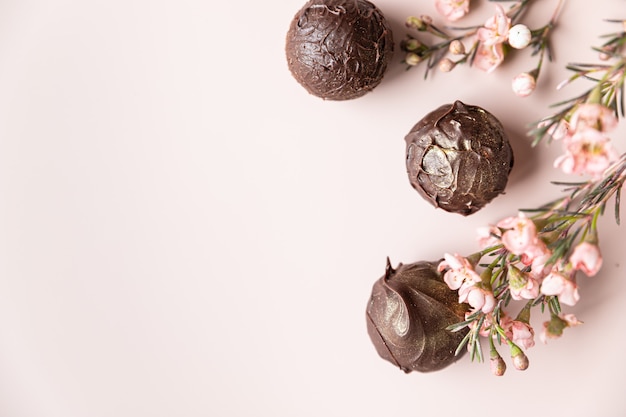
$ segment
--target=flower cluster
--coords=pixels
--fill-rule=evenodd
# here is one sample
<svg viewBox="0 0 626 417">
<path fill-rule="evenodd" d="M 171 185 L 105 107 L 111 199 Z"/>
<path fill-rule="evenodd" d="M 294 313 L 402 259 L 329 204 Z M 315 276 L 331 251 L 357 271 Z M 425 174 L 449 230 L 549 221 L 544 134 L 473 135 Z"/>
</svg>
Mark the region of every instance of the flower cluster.
<svg viewBox="0 0 626 417">
<path fill-rule="evenodd" d="M 562 314 L 561 305 L 575 306 L 580 298 L 578 283 L 581 273 L 591 278 L 599 272 L 603 262 L 598 242 L 597 221 L 609 199 L 620 190 L 626 178 L 626 155 L 610 166 L 601 181 L 592 181 L 571 185 L 568 195 L 538 209 L 521 211 L 515 216 L 505 218 L 493 225 L 479 230 L 478 242 L 482 250 L 468 257 L 446 254 L 439 267 L 444 275 L 444 280 L 451 289 L 458 290 L 459 302 L 467 302 L 471 307 L 464 322 L 452 326 L 451 331 L 469 327 L 470 331 L 459 348 L 467 346 L 473 358 L 482 358 L 480 336 L 489 338 L 492 369 L 496 375 L 503 375 L 506 366 L 496 347 L 504 343 L 509 347 L 514 367 L 521 370 L 526 369 L 529 363 L 525 351 L 535 345 L 535 331 L 530 323 L 531 310 L 538 306 L 549 311 L 550 320 L 546 321 L 540 335 L 541 340 L 559 337 L 564 329 L 581 323 L 573 314 Z M 509 314 L 513 301 L 522 301 L 524 305 L 515 317 Z"/>
<path fill-rule="evenodd" d="M 551 19 L 545 26 L 532 30 L 517 21 L 529 6 L 530 0 L 517 1 L 507 10 L 500 4 L 495 4 L 495 13 L 484 24 L 467 28 L 449 28 L 455 32 L 461 32 L 456 34 L 448 34 L 434 25 L 431 16 L 409 17 L 406 21 L 406 26 L 419 32 L 428 33 L 438 40 L 430 44 L 410 33 L 400 45 L 405 53 L 404 61 L 409 69 L 423 62 L 427 62 L 426 77 L 430 69 L 437 67 L 444 72 L 449 72 L 460 64 L 467 63 L 488 73 L 494 71 L 504 60 L 507 53 L 511 48 L 516 49 L 532 48 L 532 55 L 538 55 L 537 65 L 531 70 L 520 74 L 513 79 L 512 88 L 517 96 L 529 96 L 535 89 L 545 55 L 551 57 L 549 40 L 560 8 L 561 2 Z M 436 8 L 447 20 L 456 21 L 469 13 L 470 4 L 469 0 L 436 0 Z M 501 4 L 502 0 L 490 0 Z"/>
<path fill-rule="evenodd" d="M 612 146 L 610 139 L 607 135 L 617 124 L 617 118 L 612 110 L 598 103 L 584 103 L 577 106 L 572 115 L 570 120 L 561 120 L 559 138 L 563 140 L 564 154 L 555 161 L 555 166 L 561 168 L 566 174 L 589 174 L 595 177 L 600 177 L 610 164 L 618 158 L 618 154 Z"/>
<path fill-rule="evenodd" d="M 535 137 L 534 146 L 544 139 L 549 142 L 553 140 L 562 140 L 564 154 L 555 161 L 555 165 L 566 173 L 588 175 L 594 178 L 600 178 L 609 166 L 618 159 L 618 154 L 613 147 L 608 134 L 614 130 L 618 123 L 618 115 L 624 115 L 624 83 L 626 79 L 626 57 L 624 50 L 626 43 L 626 21 L 613 21 L 622 25 L 622 31 L 607 35 L 608 40 L 600 48 L 594 48 L 599 52 L 601 60 L 609 63 L 595 64 L 570 64 L 567 68 L 575 73 L 568 79 L 559 85 L 560 89 L 575 80 L 581 78 L 593 81 L 593 86 L 579 96 L 557 104 L 564 107 L 559 112 L 538 122 L 530 134 Z"/>
<path fill-rule="evenodd" d="M 458 349 L 468 348 L 472 358 L 482 359 L 481 337 L 489 339 L 491 371 L 496 375 L 504 375 L 507 366 L 497 348 L 504 344 L 510 349 L 512 365 L 521 371 L 530 366 L 526 351 L 535 345 L 535 330 L 530 323 L 531 311 L 536 308 L 550 316 L 538 332 L 541 341 L 560 337 L 565 329 L 582 324 L 574 314 L 562 312 L 562 306 L 574 307 L 580 300 L 579 281 L 583 276 L 594 277 L 600 270 L 603 264 L 598 235 L 598 221 L 610 200 L 614 198 L 616 220 L 619 224 L 620 192 L 626 180 L 626 153 L 620 156 L 613 148 L 607 134 L 615 129 L 624 110 L 622 104 L 626 65 L 624 50 L 626 43 L 626 21 L 620 21 L 624 30 L 608 36 L 609 40 L 598 50 L 602 60 L 615 62 L 600 65 L 574 64 L 568 67 L 576 72 L 564 85 L 578 78 L 593 80 L 594 86 L 578 97 L 561 103 L 566 108 L 540 121 L 530 133 L 535 136 L 534 145 L 545 139 L 562 141 L 565 153 L 554 164 L 568 174 L 588 174 L 590 180 L 573 183 L 556 183 L 565 186 L 565 195 L 539 208 L 522 210 L 515 216 L 508 217 L 478 231 L 479 252 L 466 257 L 447 254 L 440 265 L 444 280 L 451 289 L 458 290 L 459 302 L 467 302 L 470 308 L 465 321 L 450 327 L 453 332 L 468 327 L 469 331 Z M 516 303 L 523 305 L 516 315 L 510 314 Z"/>
</svg>

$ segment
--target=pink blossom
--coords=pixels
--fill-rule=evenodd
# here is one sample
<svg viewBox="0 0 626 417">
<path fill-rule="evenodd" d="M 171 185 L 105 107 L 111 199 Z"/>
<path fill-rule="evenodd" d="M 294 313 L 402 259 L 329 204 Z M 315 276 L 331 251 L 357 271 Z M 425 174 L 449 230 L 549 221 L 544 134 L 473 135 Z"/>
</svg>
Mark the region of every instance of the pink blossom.
<svg viewBox="0 0 626 417">
<path fill-rule="evenodd" d="M 582 270 L 589 277 L 596 275 L 601 268 L 603 260 L 598 246 L 588 242 L 580 242 L 575 248 L 569 259 L 573 266 L 577 270 Z"/>
<path fill-rule="evenodd" d="M 501 319 L 501 325 L 504 330 L 507 337 L 517 345 L 524 349 L 528 349 L 534 346 L 534 336 L 535 334 L 533 328 L 527 323 L 520 321 L 511 319 L 507 315 Z"/>
<path fill-rule="evenodd" d="M 504 53 L 502 45 L 500 43 L 493 45 L 486 45 L 481 42 L 478 46 L 473 63 L 474 66 L 488 73 L 492 72 L 504 61 Z"/>
<path fill-rule="evenodd" d="M 495 307 L 496 302 L 493 292 L 472 284 L 464 283 L 459 290 L 459 303 L 468 303 L 475 310 L 480 310 L 486 314 L 492 312 Z"/>
<path fill-rule="evenodd" d="M 530 272 L 531 276 L 538 280 L 540 280 L 544 277 L 550 272 L 551 268 L 551 264 L 546 263 L 552 258 L 552 253 L 546 246 L 546 251 L 542 254 L 535 257 L 530 264 L 531 266 L 531 270 Z"/>
<path fill-rule="evenodd" d="M 568 174 L 589 174 L 595 177 L 600 177 L 607 168 L 618 158 L 618 154 L 611 145 L 610 139 L 601 132 L 591 128 L 585 128 L 582 130 L 577 130 L 569 140 L 564 141 L 565 154 L 555 160 L 554 166 L 561 169 Z"/>
<path fill-rule="evenodd" d="M 545 295 L 553 295 L 557 296 L 560 302 L 570 306 L 574 306 L 579 301 L 580 297 L 576 283 L 564 276 L 563 273 L 557 270 L 554 270 L 546 276 L 541 285 L 540 292 Z"/>
<path fill-rule="evenodd" d="M 519 275 L 515 274 L 511 274 L 511 278 L 509 281 L 509 286 L 511 298 L 515 300 L 520 300 L 524 299 L 529 300 L 535 299 L 539 294 L 540 284 L 538 280 L 531 275 L 519 272 Z M 512 279 L 514 275 L 516 279 Z"/>
<path fill-rule="evenodd" d="M 471 284 L 481 281 L 480 277 L 476 272 L 470 262 L 465 258 L 457 254 L 452 255 L 447 253 L 444 255 L 444 259 L 438 266 L 438 271 L 441 272 L 448 269 L 443 277 L 444 281 L 449 287 L 450 289 L 455 290 L 459 289 L 464 282 Z"/>
<path fill-rule="evenodd" d="M 562 334 L 563 330 L 568 327 L 574 327 L 583 323 L 577 319 L 574 314 L 561 314 L 557 316 L 553 316 L 551 320 L 543 323 L 543 327 L 542 331 L 539 336 L 542 343 L 546 344 L 548 338 L 554 339 L 559 338 Z"/>
<path fill-rule="evenodd" d="M 435 5 L 438 12 L 445 17 L 448 21 L 455 21 L 463 17 L 469 12 L 470 0 L 436 0 Z"/>
<path fill-rule="evenodd" d="M 498 227 L 505 230 L 501 238 L 503 244 L 508 251 L 516 255 L 520 255 L 520 259 L 523 264 L 528 266 L 532 264 L 532 269 L 534 278 L 541 278 L 547 271 L 541 272 L 545 267 L 545 263 L 551 258 L 551 252 L 543 241 L 538 236 L 535 224 L 532 220 L 526 217 L 521 211 L 516 217 L 510 217 L 503 219 L 497 223 Z"/>
<path fill-rule="evenodd" d="M 571 314 L 561 314 L 559 317 L 566 322 L 568 327 L 573 327 L 582 324 L 583 322 L 578 320 L 575 315 L 570 313 Z"/>
<path fill-rule="evenodd" d="M 537 269 L 541 263 L 545 264 L 551 255 L 551 253 L 544 242 L 537 237 L 526 247 L 526 248 L 521 254 L 521 260 L 524 265 L 530 265 L 535 264 Z"/>
<path fill-rule="evenodd" d="M 516 255 L 520 255 L 531 249 L 532 246 L 536 244 L 537 236 L 536 227 L 533 221 L 520 212 L 517 217 L 508 217 L 498 222 L 497 227 L 507 230 L 502 235 L 502 242 L 507 250 Z"/>
<path fill-rule="evenodd" d="M 562 119 L 555 123 L 552 123 L 549 119 L 543 121 L 539 123 L 537 127 L 541 128 L 545 127 L 549 125 L 546 134 L 550 136 L 554 140 L 569 139 L 573 133 L 573 131 L 570 125 L 566 120 Z"/>
<path fill-rule="evenodd" d="M 480 227 L 477 230 L 477 238 L 480 249 L 484 249 L 495 246 L 500 244 L 500 238 L 501 234 L 500 230 L 496 227 L 491 225 L 492 226 Z"/>
<path fill-rule="evenodd" d="M 607 107 L 596 103 L 585 103 L 578 106 L 571 118 L 570 123 L 572 127 L 575 131 L 580 131 L 589 128 L 602 132 L 608 132 L 616 128 L 618 121 L 614 111 Z"/>
<path fill-rule="evenodd" d="M 511 23 L 511 19 L 506 14 L 502 6 L 500 5 L 496 5 L 496 13 L 486 21 L 484 27 L 478 29 L 477 36 L 480 41 L 486 46 L 490 46 L 503 43 L 507 40 Z"/>
</svg>

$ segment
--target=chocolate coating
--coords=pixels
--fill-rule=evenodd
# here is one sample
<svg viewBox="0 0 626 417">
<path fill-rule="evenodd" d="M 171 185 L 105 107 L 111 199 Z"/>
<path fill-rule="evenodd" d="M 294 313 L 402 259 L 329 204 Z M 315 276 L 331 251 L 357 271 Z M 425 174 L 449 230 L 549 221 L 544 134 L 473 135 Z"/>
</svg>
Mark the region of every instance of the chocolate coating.
<svg viewBox="0 0 626 417">
<path fill-rule="evenodd" d="M 467 215 L 476 212 L 504 191 L 514 160 L 512 149 L 502 126 L 495 116 L 478 106 L 467 105 L 457 100 L 454 104 L 443 105 L 420 120 L 405 137 L 406 145 L 406 166 L 411 185 L 430 203 L 447 211 Z"/>
<path fill-rule="evenodd" d="M 370 91 L 380 83 L 393 53 L 393 38 L 392 33 L 381 11 L 371 2 L 364 0 L 309 0 L 295 16 L 291 23 L 286 40 L 286 55 L 289 68 L 293 76 L 309 93 L 328 100 L 345 100 L 357 98 Z"/>
<path fill-rule="evenodd" d="M 453 363 L 464 353 L 465 349 L 456 357 L 455 352 L 459 344 L 468 332 L 468 328 L 455 332 L 447 331 L 446 327 L 463 321 L 469 305 L 458 303 L 458 294 L 445 284 L 437 270 L 438 261 L 434 263 L 423 261 L 407 265 L 399 264 L 395 271 L 391 266 L 388 258 L 385 275 L 374 284 L 366 313 L 368 333 L 379 355 L 408 373 L 412 371 L 427 372 L 439 370 Z"/>
</svg>

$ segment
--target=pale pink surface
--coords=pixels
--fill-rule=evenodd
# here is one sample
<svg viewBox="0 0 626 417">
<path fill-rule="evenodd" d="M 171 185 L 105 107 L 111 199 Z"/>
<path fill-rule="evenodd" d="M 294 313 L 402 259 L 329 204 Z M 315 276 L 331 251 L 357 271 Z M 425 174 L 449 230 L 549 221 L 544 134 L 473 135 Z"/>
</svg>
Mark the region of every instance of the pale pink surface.
<svg viewBox="0 0 626 417">
<path fill-rule="evenodd" d="M 529 350 L 530 368 L 524 374 L 514 371 L 506 345 L 499 350 L 510 369 L 503 378 L 493 378 L 486 363 L 471 362 L 468 355 L 439 373 L 406 375 L 379 357 L 367 337 L 364 312 L 373 282 L 384 275 L 387 255 L 393 264 L 439 260 L 446 252 L 466 255 L 478 250 L 475 229 L 562 195 L 561 188 L 549 182 L 573 179 L 551 165 L 560 151 L 561 142 L 531 148 L 525 133 L 529 124 L 552 113 L 551 104 L 576 95 L 591 84 L 585 79 L 557 91 L 556 85 L 571 74 L 566 63 L 594 61 L 601 34 L 622 29 L 603 20 L 624 15 L 624 1 L 567 1 L 555 33 L 555 61 L 545 63 L 536 91 L 522 100 L 509 90 L 512 77 L 533 67 L 529 49 L 511 54 L 511 61 L 489 74 L 463 64 L 446 74 L 432 72 L 427 81 L 417 67 L 406 73 L 397 53 L 382 83 L 370 94 L 350 102 L 325 102 L 310 96 L 289 76 L 283 51 L 286 29 L 302 2 L 211 2 L 195 0 L 9 0 L 0 2 L 0 346 L 0 415 L 10 417 L 335 416 L 442 415 L 442 404 L 452 405 L 456 414 L 475 417 L 506 413 L 510 417 L 526 417 L 530 414 L 575 417 L 624 415 L 623 388 L 626 384 L 626 334 L 615 327 L 624 311 L 624 198 L 622 194 L 622 226 L 614 226 L 611 202 L 599 228 L 604 266 L 593 279 L 578 275 L 582 298 L 574 308 L 563 304 L 563 313 L 574 313 L 586 325 L 568 328 L 560 339 Z M 488 109 L 504 124 L 517 157 L 505 193 L 477 213 L 466 218 L 434 209 L 410 188 L 405 174 L 403 136 L 424 114 L 456 99 Z M 441 24 L 432 1 L 377 0 L 376 4 L 392 22 L 397 43 L 405 33 L 402 20 L 409 14 L 429 13 Z M 537 1 L 523 21 L 533 28 L 545 24 L 557 1 Z M 493 11 L 493 2 L 482 1 L 460 24 L 481 24 Z M 621 124 L 609 134 L 619 152 L 625 151 L 626 126 Z M 538 313 L 531 318 L 540 324 L 550 317 Z M 582 394 L 571 400 L 573 386 Z"/>
</svg>

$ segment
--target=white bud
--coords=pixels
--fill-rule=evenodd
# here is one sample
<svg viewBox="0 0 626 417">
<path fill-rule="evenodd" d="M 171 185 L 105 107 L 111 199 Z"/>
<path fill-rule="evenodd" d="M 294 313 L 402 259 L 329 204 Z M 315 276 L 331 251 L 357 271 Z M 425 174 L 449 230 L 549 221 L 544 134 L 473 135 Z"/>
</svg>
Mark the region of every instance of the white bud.
<svg viewBox="0 0 626 417">
<path fill-rule="evenodd" d="M 443 58 L 439 63 L 439 70 L 443 72 L 449 72 L 455 67 L 456 63 L 455 63 L 451 60 L 448 58 Z"/>
<path fill-rule="evenodd" d="M 465 54 L 465 49 L 464 45 L 461 41 L 457 39 L 452 41 L 449 46 L 449 52 L 453 54 L 458 55 Z"/>
<path fill-rule="evenodd" d="M 532 36 L 530 29 L 526 26 L 522 24 L 518 24 L 510 28 L 508 35 L 508 42 L 510 46 L 516 49 L 522 49 L 529 45 L 531 40 Z"/>
<path fill-rule="evenodd" d="M 421 60 L 421 58 L 417 54 L 413 52 L 410 52 L 406 54 L 405 59 L 406 64 L 413 66 L 417 65 Z"/>
<path fill-rule="evenodd" d="M 521 97 L 525 97 L 531 94 L 534 90 L 536 86 L 536 80 L 534 76 L 528 73 L 521 73 L 514 78 L 512 82 L 512 88 L 515 94 Z"/>
</svg>

